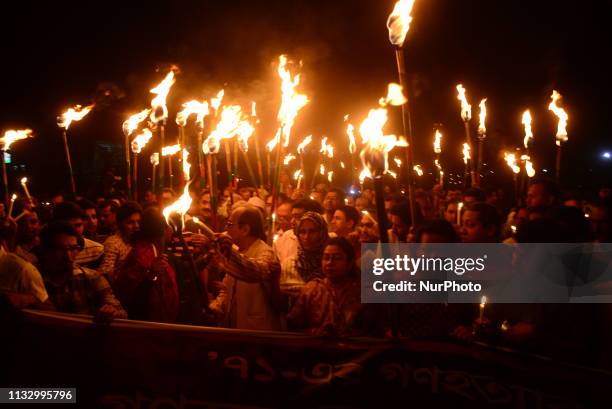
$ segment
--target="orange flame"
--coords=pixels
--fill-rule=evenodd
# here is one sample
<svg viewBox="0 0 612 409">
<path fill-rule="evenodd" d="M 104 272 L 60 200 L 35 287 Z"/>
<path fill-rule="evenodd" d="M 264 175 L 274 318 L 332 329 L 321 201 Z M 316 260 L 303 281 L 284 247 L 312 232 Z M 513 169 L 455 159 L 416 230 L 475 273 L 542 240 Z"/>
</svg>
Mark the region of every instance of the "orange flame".
<svg viewBox="0 0 612 409">
<path fill-rule="evenodd" d="M 80 105 L 76 105 L 74 108 L 70 108 L 58 117 L 58 126 L 67 130 L 73 121 L 79 121 L 85 117 L 93 108 L 94 104 L 84 107 Z"/>
<path fill-rule="evenodd" d="M 478 133 L 483 137 L 486 133 L 486 114 L 487 116 L 486 104 L 487 98 L 483 98 L 485 99 L 482 99 L 479 105 L 480 109 L 479 120 L 479 124 Z"/>
<path fill-rule="evenodd" d="M 388 84 L 388 89 L 387 96 L 379 99 L 379 104 L 383 107 L 387 105 L 400 106 L 406 103 L 407 99 L 403 93 L 403 88 L 400 84 L 393 83 Z"/>
<path fill-rule="evenodd" d="M 355 153 L 357 149 L 356 144 L 354 133 L 354 127 L 350 122 L 347 126 L 347 131 L 346 131 L 349 138 L 349 150 L 350 154 L 354 154 Z"/>
<path fill-rule="evenodd" d="M 266 144 L 266 150 L 267 148 L 268 152 L 272 152 L 273 150 L 277 145 L 280 141 L 280 133 L 281 131 L 279 127 L 274 137 Z"/>
<path fill-rule="evenodd" d="M 217 112 L 219 109 L 223 100 L 224 96 L 224 88 L 217 93 L 216 97 L 211 98 L 210 106 Z"/>
<path fill-rule="evenodd" d="M 248 139 L 255 130 L 243 117 L 240 106 L 234 105 L 232 106 L 224 106 L 221 112 L 221 115 L 216 127 L 207 138 L 204 142 L 202 148 L 205 154 L 214 154 L 218 153 L 221 139 L 230 139 L 237 135 L 241 142 L 241 149 L 244 149 L 246 144 L 248 150 Z"/>
<path fill-rule="evenodd" d="M 529 178 L 531 178 L 535 176 L 535 170 L 531 161 L 530 160 L 530 156 L 525 154 L 521 156 L 521 160 L 524 162 L 525 170 Z"/>
<path fill-rule="evenodd" d="M 325 167 L 322 163 L 320 166 L 320 173 L 321 175 L 325 175 Z"/>
<path fill-rule="evenodd" d="M 128 136 L 132 134 L 138 128 L 139 124 L 143 122 L 149 115 L 151 109 L 145 109 L 140 112 L 136 114 L 130 116 L 123 124 L 123 130 L 124 134 Z"/>
<path fill-rule="evenodd" d="M 401 159 L 400 159 L 396 157 L 393 159 L 396 164 L 398 168 L 401 167 L 402 163 Z"/>
<path fill-rule="evenodd" d="M 176 120 L 177 125 L 182 127 L 186 126 L 187 121 L 189 117 L 194 114 L 196 115 L 196 123 L 200 129 L 204 127 L 204 117 L 209 114 L 209 105 L 207 101 L 200 102 L 196 100 L 192 100 L 187 102 L 182 105 L 183 109 L 177 113 Z"/>
<path fill-rule="evenodd" d="M 466 91 L 462 84 L 458 84 L 456 88 L 458 92 L 458 99 L 461 103 L 461 115 L 462 119 L 466 122 L 471 119 L 471 105 L 467 102 Z"/>
<path fill-rule="evenodd" d="M 298 180 L 303 177 L 303 175 L 301 169 L 299 169 L 295 171 L 293 175 L 293 179 Z"/>
<path fill-rule="evenodd" d="M 554 113 L 558 118 L 558 124 L 556 136 L 556 145 L 559 146 L 568 140 L 567 127 L 568 115 L 565 110 L 558 105 L 559 100 L 561 99 L 561 95 L 554 89 L 551 97 L 552 101 L 549 105 L 548 109 Z"/>
<path fill-rule="evenodd" d="M 149 141 L 152 137 L 152 134 L 150 130 L 145 128 L 142 132 L 133 139 L 131 143 L 131 148 L 133 153 L 139 154 Z"/>
<path fill-rule="evenodd" d="M 297 149 L 298 154 L 303 154 L 306 147 L 307 146 L 312 142 L 312 135 L 307 135 L 303 140 L 298 146 Z"/>
<path fill-rule="evenodd" d="M 532 118 L 529 110 L 527 110 L 523 113 L 522 120 L 522 124 L 524 125 L 525 133 L 524 142 L 524 146 L 527 150 L 530 140 L 533 139 L 533 135 L 531 126 L 532 124 Z"/>
<path fill-rule="evenodd" d="M 520 168 L 517 164 L 516 155 L 513 153 L 504 152 L 504 159 L 509 167 L 512 169 L 513 173 L 517 174 L 520 173 Z"/>
<path fill-rule="evenodd" d="M 163 215 L 167 223 L 170 224 L 170 217 L 172 213 L 177 213 L 181 216 L 181 220 L 182 226 L 184 226 L 185 220 L 185 215 L 190 208 L 192 202 L 192 198 L 189 191 L 189 187 L 192 181 L 188 181 L 185 185 L 183 193 L 175 202 L 163 209 Z M 189 177 L 189 171 L 191 166 L 188 162 L 188 154 L 185 149 L 183 152 L 183 171 L 185 174 L 187 180 Z"/>
<path fill-rule="evenodd" d="M 163 157 L 168 156 L 172 156 L 179 152 L 181 148 L 180 144 L 174 144 L 176 145 L 171 145 L 163 147 L 162 148 L 161 154 Z"/>
<path fill-rule="evenodd" d="M 150 163 L 154 166 L 158 166 L 159 164 L 159 152 L 155 152 L 150 155 Z"/>
<path fill-rule="evenodd" d="M 327 178 L 330 183 L 332 183 L 333 179 L 334 173 L 333 171 L 329 171 L 327 175 Z"/>
<path fill-rule="evenodd" d="M 288 61 L 286 54 L 279 57 L 278 74 L 281 80 L 281 105 L 277 117 L 280 123 L 281 133 L 284 137 L 283 147 L 287 147 L 289 144 L 291 131 L 298 113 L 309 101 L 308 97 L 304 94 L 297 93 L 295 89 L 300 84 L 300 74 L 292 76 L 287 67 Z"/>
<path fill-rule="evenodd" d="M 151 106 L 152 110 L 150 114 L 150 120 L 155 124 L 168 118 L 168 110 L 166 104 L 166 100 L 169 93 L 170 89 L 175 82 L 175 75 L 174 70 L 171 70 L 157 86 L 150 90 L 150 93 L 157 95 L 151 100 Z M 157 115 L 158 109 L 162 109 L 162 115 Z"/>
<path fill-rule="evenodd" d="M 469 159 L 470 160 L 471 158 L 470 147 L 468 143 L 464 143 L 463 146 L 463 158 L 464 164 L 468 165 L 467 164 Z"/>
<path fill-rule="evenodd" d="M 433 147 L 434 145 L 434 153 L 439 154 L 441 153 L 441 145 L 442 135 L 440 131 L 436 129 L 434 141 Z"/>
<path fill-rule="evenodd" d="M 21 140 L 32 137 L 32 129 L 24 129 L 22 130 L 9 130 L 4 133 L 4 136 L 0 140 L 0 145 L 2 145 L 2 150 L 7 151 L 9 150 L 11 145 L 16 141 Z"/>
<path fill-rule="evenodd" d="M 190 173 L 191 165 L 188 161 L 189 153 L 187 149 L 183 149 L 182 152 L 182 168 L 185 181 L 190 179 Z"/>
<path fill-rule="evenodd" d="M 420 164 L 419 166 L 418 164 L 413 166 L 414 171 L 415 171 L 420 178 L 421 175 L 422 177 L 424 173 L 422 168 Z"/>
<path fill-rule="evenodd" d="M 321 143 L 321 147 L 320 152 L 329 158 L 333 158 L 334 156 L 334 149 L 332 145 L 327 143 L 327 137 L 323 137 Z"/>
<path fill-rule="evenodd" d="M 388 17 L 387 22 L 387 26 L 389 33 L 389 41 L 394 45 L 398 47 L 402 47 L 405 41 L 406 36 L 410 28 L 410 24 L 412 20 L 411 14 L 414 3 L 414 0 L 400 0 L 395 3 L 393 11 Z"/>
<path fill-rule="evenodd" d="M 284 165 L 287 166 L 291 163 L 290 162 L 296 159 L 296 156 L 292 154 L 287 154 L 289 155 L 286 155 L 283 161 Z"/>
<path fill-rule="evenodd" d="M 360 156 L 365 169 L 369 172 L 370 177 L 375 174 L 385 174 L 388 170 L 388 153 L 397 146 L 408 146 L 407 142 L 403 139 L 399 139 L 394 135 L 384 135 L 383 128 L 388 119 L 388 114 L 386 108 L 378 108 L 369 110 L 368 116 L 361 124 L 359 130 L 362 137 L 362 141 L 365 146 L 361 152 Z"/>
</svg>

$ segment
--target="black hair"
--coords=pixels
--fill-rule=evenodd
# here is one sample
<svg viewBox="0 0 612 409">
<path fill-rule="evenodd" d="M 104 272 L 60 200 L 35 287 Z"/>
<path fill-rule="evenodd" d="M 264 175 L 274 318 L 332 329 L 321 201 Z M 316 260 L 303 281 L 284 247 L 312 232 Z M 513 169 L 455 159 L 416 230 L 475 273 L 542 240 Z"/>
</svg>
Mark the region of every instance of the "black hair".
<svg viewBox="0 0 612 409">
<path fill-rule="evenodd" d="M 424 234 L 434 234 L 439 235 L 443 237 L 445 243 L 456 243 L 460 242 L 459 236 L 458 236 L 456 231 L 452 224 L 445 220 L 441 220 L 433 220 L 427 221 L 420 225 L 416 230 L 415 236 L 415 240 L 418 244 L 422 242 L 422 238 Z"/>
<path fill-rule="evenodd" d="M 464 197 L 468 196 L 476 198 L 476 202 L 485 202 L 486 200 L 486 192 L 478 188 L 470 188 L 465 191 L 463 195 Z"/>
<path fill-rule="evenodd" d="M 336 193 L 338 196 L 340 201 L 344 202 L 344 200 L 346 196 L 345 191 L 341 189 L 336 187 L 332 187 L 326 192 L 324 196 L 327 196 L 327 194 L 332 193 Z"/>
<path fill-rule="evenodd" d="M 242 209 L 237 221 L 238 225 L 248 225 L 250 228 L 250 236 L 256 237 L 266 242 L 266 235 L 264 227 L 263 220 L 261 213 L 258 209 L 253 206 L 248 205 L 237 209 Z"/>
<path fill-rule="evenodd" d="M 348 275 L 353 277 L 359 274 L 359 271 L 356 262 L 356 256 L 355 251 L 352 245 L 346 238 L 342 237 L 332 237 L 334 238 L 329 238 L 325 244 L 324 248 L 331 246 L 335 246 L 340 248 L 347 258 L 347 260 L 351 265 L 351 270 Z"/>
<path fill-rule="evenodd" d="M 355 208 L 351 206 L 343 205 L 336 209 L 336 211 L 340 211 L 345 215 L 346 219 L 351 220 L 354 222 L 354 227 L 358 227 L 360 220 L 360 212 Z"/>
<path fill-rule="evenodd" d="M 117 209 L 116 214 L 117 222 L 120 223 L 129 218 L 133 214 L 137 213 L 142 215 L 143 211 L 141 206 L 137 202 L 129 201 L 124 204 Z"/>
<path fill-rule="evenodd" d="M 502 222 L 501 216 L 495 207 L 487 203 L 481 202 L 478 202 L 467 205 L 464 211 L 472 211 L 478 213 L 477 220 L 481 223 L 483 227 L 487 228 L 492 226 L 495 227 L 495 235 L 497 239 L 499 235 Z"/>
<path fill-rule="evenodd" d="M 53 221 L 66 221 L 79 218 L 83 218 L 84 213 L 82 209 L 74 202 L 67 201 L 59 203 L 54 207 L 53 212 Z"/>
<path fill-rule="evenodd" d="M 145 209 L 142 214 L 142 218 L 140 224 L 140 230 L 135 235 L 135 240 L 155 240 L 164 236 L 166 227 L 166 223 L 164 218 L 160 211 L 157 207 L 151 206 Z"/>
<path fill-rule="evenodd" d="M 96 209 L 97 211 L 97 206 L 91 201 L 87 199 L 82 199 L 77 202 L 79 206 L 82 210 L 83 211 L 90 209 Z"/>
<path fill-rule="evenodd" d="M 43 249 L 48 249 L 53 247 L 55 239 L 60 235 L 66 235 L 76 237 L 78 240 L 79 236 L 75 228 L 70 224 L 65 221 L 53 221 L 50 223 L 41 230 L 40 237 L 40 247 Z"/>
<path fill-rule="evenodd" d="M 313 212 L 323 214 L 324 211 L 321 204 L 315 200 L 306 197 L 306 198 L 299 199 L 293 202 L 292 207 L 294 208 L 303 209 L 307 212 Z"/>
</svg>

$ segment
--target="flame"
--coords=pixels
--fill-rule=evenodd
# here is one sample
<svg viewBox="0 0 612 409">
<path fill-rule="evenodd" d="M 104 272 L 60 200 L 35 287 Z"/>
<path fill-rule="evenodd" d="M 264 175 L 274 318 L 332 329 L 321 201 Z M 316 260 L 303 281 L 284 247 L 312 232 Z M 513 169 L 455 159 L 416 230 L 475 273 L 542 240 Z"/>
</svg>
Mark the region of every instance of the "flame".
<svg viewBox="0 0 612 409">
<path fill-rule="evenodd" d="M 189 153 L 187 149 L 183 149 L 182 152 L 182 168 L 185 180 L 189 180 L 190 178 L 190 171 L 191 165 L 188 161 Z"/>
<path fill-rule="evenodd" d="M 163 209 L 163 215 L 167 223 L 170 224 L 170 217 L 172 213 L 176 213 L 180 214 L 182 226 L 184 226 L 185 222 L 185 215 L 190 208 L 192 202 L 192 198 L 189 191 L 189 187 L 192 181 L 188 181 L 185 185 L 183 193 L 175 202 Z M 186 175 L 186 179 L 188 179 L 190 167 L 191 166 L 188 162 L 188 154 L 185 149 L 183 152 L 183 171 Z"/>
<path fill-rule="evenodd" d="M 418 165 L 414 165 L 413 169 L 414 169 L 418 176 L 423 176 L 423 170 L 421 166 L 421 165 L 416 164 Z"/>
<path fill-rule="evenodd" d="M 281 130 L 279 129 L 278 129 L 273 139 L 272 139 L 267 143 L 266 148 L 269 151 L 267 152 L 272 152 L 272 151 L 277 145 L 280 141 L 280 134 Z"/>
<path fill-rule="evenodd" d="M 203 143 L 202 148 L 205 154 L 214 154 L 218 153 L 221 139 L 230 139 L 237 135 L 241 145 L 241 149 L 248 150 L 248 138 L 254 133 L 254 128 L 246 120 L 241 110 L 240 106 L 234 105 L 232 106 L 224 106 L 221 112 L 220 118 L 215 129 L 211 133 Z"/>
<path fill-rule="evenodd" d="M 485 99 L 482 99 L 479 105 L 480 109 L 479 120 L 479 124 L 478 133 L 483 137 L 486 133 L 486 124 L 485 124 L 487 112 L 486 108 L 486 104 L 487 98 L 483 98 Z"/>
<path fill-rule="evenodd" d="M 402 47 L 405 41 L 406 36 L 409 30 L 412 19 L 411 14 L 414 3 L 414 0 L 400 0 L 395 3 L 393 11 L 388 17 L 387 22 L 387 26 L 389 33 L 389 41 L 394 45 L 398 47 Z"/>
<path fill-rule="evenodd" d="M 356 144 L 354 133 L 354 127 L 350 122 L 347 126 L 347 131 L 346 131 L 349 138 L 349 150 L 350 154 L 354 154 L 355 153 L 357 149 Z"/>
<path fill-rule="evenodd" d="M 325 167 L 322 163 L 320 166 L 320 173 L 321 175 L 325 175 Z"/>
<path fill-rule="evenodd" d="M 145 128 L 142 132 L 133 139 L 131 143 L 131 148 L 133 153 L 139 154 L 149 141 L 152 137 L 152 134 L 150 130 Z"/>
<path fill-rule="evenodd" d="M 293 173 L 293 179 L 298 180 L 303 177 L 303 175 L 301 169 L 299 169 Z"/>
<path fill-rule="evenodd" d="M 345 169 L 345 165 L 343 161 L 341 161 L 340 164 L 341 168 L 344 169 Z"/>
<path fill-rule="evenodd" d="M 84 107 L 80 105 L 76 105 L 74 108 L 70 108 L 58 117 L 58 126 L 67 130 L 73 121 L 79 121 L 85 117 L 93 108 L 94 104 Z"/>
<path fill-rule="evenodd" d="M 256 106 L 256 102 L 254 101 L 252 101 L 251 106 L 251 116 L 255 118 L 257 117 Z"/>
<path fill-rule="evenodd" d="M 309 135 L 304 138 L 302 142 L 298 145 L 297 150 L 298 154 L 303 154 L 304 152 L 305 147 L 309 145 L 312 141 L 312 135 Z"/>
<path fill-rule="evenodd" d="M 325 155 L 329 158 L 333 158 L 334 156 L 334 149 L 332 145 L 327 143 L 327 137 L 323 137 L 321 142 L 321 146 L 320 153 L 324 154 Z"/>
<path fill-rule="evenodd" d="M 21 184 L 24 185 L 27 183 L 28 179 L 27 177 L 22 177 L 20 181 Z"/>
<path fill-rule="evenodd" d="M 359 178 L 360 183 L 363 183 L 366 177 L 367 178 L 371 178 L 371 174 L 369 170 L 364 166 L 364 167 L 360 173 Z"/>
<path fill-rule="evenodd" d="M 525 154 L 521 156 L 521 160 L 524 161 L 525 170 L 529 178 L 531 178 L 535 176 L 535 170 L 531 161 L 530 160 L 530 156 Z"/>
<path fill-rule="evenodd" d="M 396 164 L 398 168 L 401 167 L 402 163 L 401 159 L 400 159 L 396 157 L 393 159 Z"/>
<path fill-rule="evenodd" d="M 179 152 L 181 148 L 180 144 L 174 144 L 176 145 L 171 145 L 163 147 L 162 148 L 161 155 L 164 156 L 172 156 Z"/>
<path fill-rule="evenodd" d="M 437 129 L 435 133 L 434 144 L 434 153 L 439 154 L 441 153 L 441 143 L 442 135 L 440 131 L 438 130 Z"/>
<path fill-rule="evenodd" d="M 296 74 L 293 78 L 287 67 L 288 61 L 287 56 L 281 55 L 279 58 L 278 74 L 281 80 L 281 105 L 277 117 L 280 123 L 281 133 L 284 137 L 283 147 L 287 147 L 289 143 L 291 131 L 298 113 L 309 101 L 307 95 L 297 93 L 295 89 L 300 84 L 300 75 Z"/>
<path fill-rule="evenodd" d="M 516 155 L 513 153 L 504 152 L 504 159 L 509 167 L 512 169 L 513 173 L 517 174 L 520 173 L 520 168 L 517 164 Z"/>
<path fill-rule="evenodd" d="M 176 120 L 177 125 L 184 127 L 188 119 L 192 114 L 196 114 L 196 123 L 201 130 L 204 126 L 204 117 L 209 114 L 209 105 L 207 101 L 200 102 L 196 100 L 192 100 L 182 104 L 183 109 L 177 113 Z"/>
<path fill-rule="evenodd" d="M 22 130 L 9 130 L 5 132 L 3 137 L 0 139 L 0 143 L 2 146 L 2 150 L 7 151 L 9 150 L 11 145 L 16 141 L 21 140 L 32 137 L 32 129 L 24 129 Z"/>
<path fill-rule="evenodd" d="M 532 122 L 532 118 L 529 110 L 526 110 L 523 114 L 522 119 L 522 124 L 524 125 L 525 133 L 524 142 L 524 146 L 527 150 L 530 139 L 533 139 L 533 135 L 531 126 Z"/>
<path fill-rule="evenodd" d="M 471 106 L 468 102 L 466 96 L 466 91 L 462 84 L 458 84 L 456 88 L 458 92 L 458 100 L 461 101 L 461 115 L 462 119 L 466 122 L 471 119 Z"/>
<path fill-rule="evenodd" d="M 210 106 L 217 112 L 219 109 L 223 100 L 224 96 L 224 88 L 217 93 L 216 97 L 211 98 Z"/>
<path fill-rule="evenodd" d="M 359 130 L 362 137 L 362 141 L 365 145 L 360 155 L 364 168 L 370 173 L 370 177 L 374 174 L 385 174 L 388 170 L 388 154 L 395 146 L 408 146 L 406 141 L 402 139 L 398 139 L 396 135 L 384 135 L 383 128 L 388 119 L 388 114 L 386 108 L 378 108 L 369 110 L 368 116 L 361 124 Z"/>
<path fill-rule="evenodd" d="M 556 136 L 556 145 L 559 146 L 568 140 L 567 127 L 568 115 L 564 109 L 558 106 L 558 102 L 561 98 L 561 95 L 554 89 L 551 97 L 552 101 L 549 105 L 548 109 L 554 113 L 558 118 L 558 124 Z"/>
<path fill-rule="evenodd" d="M 387 174 L 388 174 L 394 178 L 395 179 L 397 179 L 397 173 L 395 173 L 395 172 L 391 170 L 387 170 Z"/>
<path fill-rule="evenodd" d="M 286 155 L 283 161 L 284 165 L 287 166 L 289 165 L 292 160 L 296 159 L 296 156 L 292 154 L 287 154 L 289 155 Z"/>
<path fill-rule="evenodd" d="M 441 165 L 438 159 L 436 159 L 435 158 L 434 163 L 436 167 L 439 171 L 442 175 L 443 174 Z"/>
<path fill-rule="evenodd" d="M 463 146 L 463 158 L 464 164 L 466 164 L 467 166 L 468 161 L 469 159 L 470 161 L 471 157 L 470 147 L 468 143 L 464 143 Z"/>
<path fill-rule="evenodd" d="M 123 124 L 123 130 L 124 134 L 128 136 L 132 134 L 138 127 L 141 122 L 142 122 L 148 117 L 151 110 L 147 108 L 136 114 L 130 116 Z"/>
<path fill-rule="evenodd" d="M 151 100 L 151 109 L 150 118 L 151 122 L 156 123 L 166 119 L 168 116 L 168 110 L 166 104 L 166 100 L 169 93 L 170 89 L 175 82 L 175 75 L 174 70 L 171 70 L 165 77 L 157 86 L 150 90 L 150 93 L 157 95 Z M 158 108 L 162 110 L 162 115 L 158 116 L 157 112 Z"/>
<path fill-rule="evenodd" d="M 379 104 L 383 107 L 387 105 L 400 106 L 406 103 L 407 100 L 403 93 L 403 89 L 401 85 L 393 83 L 388 84 L 388 89 L 387 96 L 379 99 Z"/>
<path fill-rule="evenodd" d="M 327 178 L 330 183 L 333 181 L 333 177 L 334 173 L 333 171 L 329 171 L 327 175 Z"/>
<path fill-rule="evenodd" d="M 150 163 L 154 166 L 158 166 L 159 164 L 159 152 L 155 152 L 151 154 L 150 159 Z"/>
<path fill-rule="evenodd" d="M 236 131 L 237 141 L 238 139 L 238 145 L 239 149 L 243 152 L 248 152 L 248 141 L 250 137 L 254 134 L 255 129 L 250 123 L 243 119 L 240 123 Z"/>
<path fill-rule="evenodd" d="M 13 193 L 11 198 L 11 202 L 13 202 L 17 199 L 17 195 L 14 193 Z"/>
</svg>

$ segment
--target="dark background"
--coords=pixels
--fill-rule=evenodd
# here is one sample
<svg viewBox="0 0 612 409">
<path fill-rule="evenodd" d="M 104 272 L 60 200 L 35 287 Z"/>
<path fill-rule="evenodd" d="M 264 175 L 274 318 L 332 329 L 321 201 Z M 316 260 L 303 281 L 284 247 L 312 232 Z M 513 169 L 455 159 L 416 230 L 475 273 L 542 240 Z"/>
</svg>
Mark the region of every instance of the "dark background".
<svg viewBox="0 0 612 409">
<path fill-rule="evenodd" d="M 294 133 L 294 141 L 310 133 L 329 136 L 342 151 L 346 145 L 343 116 L 350 112 L 356 125 L 386 91 L 386 83 L 396 80 L 395 58 L 387 36 L 386 19 L 393 6 L 393 0 L 305 1 L 274 1 L 70 2 L 44 2 L 22 1 L 5 6 L 0 27 L 3 60 L 0 123 L 2 129 L 32 127 L 37 138 L 13 145 L 13 163 L 9 174 L 14 187 L 23 172 L 30 176 L 33 194 L 42 194 L 67 185 L 60 131 L 55 124 L 56 115 L 76 103 L 86 104 L 105 90 L 113 91 L 84 121 L 71 125 L 69 137 L 79 187 L 95 186 L 106 168 L 113 165 L 120 174 L 123 160 L 121 124 L 128 115 L 150 105 L 149 89 L 162 78 L 170 64 L 177 64 L 182 70 L 168 100 L 171 119 L 180 103 L 193 98 L 209 97 L 224 86 L 228 102 L 246 103 L 255 98 L 262 121 L 260 132 L 262 145 L 273 136 L 279 91 L 274 66 L 280 52 L 303 61 L 302 88 L 312 100 L 299 116 Z M 601 151 L 612 148 L 610 140 L 609 79 L 610 1 L 561 2 L 550 0 L 416 0 L 413 23 L 406 42 L 406 62 L 410 74 L 416 162 L 432 170 L 433 124 L 443 123 L 443 166 L 448 170 L 462 171 L 460 147 L 464 137 L 455 87 L 461 81 L 467 89 L 476 120 L 480 98 L 489 97 L 487 156 L 495 171 L 507 179 L 511 177 L 498 151 L 522 145 L 521 113 L 530 108 L 534 119 L 534 159 L 537 169 L 554 167 L 556 119 L 547 108 L 553 87 L 565 97 L 563 103 L 570 116 L 568 144 L 564 145 L 563 179 L 566 186 L 592 186 L 609 180 L 611 164 L 601 159 Z M 402 133 L 399 111 L 394 108 L 388 132 Z M 168 135 L 177 134 L 172 126 Z"/>
</svg>

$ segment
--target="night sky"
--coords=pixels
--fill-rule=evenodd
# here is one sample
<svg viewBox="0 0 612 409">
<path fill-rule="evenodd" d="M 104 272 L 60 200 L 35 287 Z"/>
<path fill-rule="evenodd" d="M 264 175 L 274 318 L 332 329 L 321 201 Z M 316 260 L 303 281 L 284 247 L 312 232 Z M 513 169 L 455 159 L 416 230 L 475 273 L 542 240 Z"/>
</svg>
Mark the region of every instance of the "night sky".
<svg viewBox="0 0 612 409">
<path fill-rule="evenodd" d="M 3 42 L 1 129 L 32 127 L 37 139 L 14 144 L 14 162 L 25 163 L 33 192 L 47 192 L 65 185 L 65 162 L 55 116 L 76 103 L 87 104 L 104 90 L 114 91 L 87 119 L 71 127 L 69 137 L 79 185 L 92 185 L 104 167 L 122 162 L 121 156 L 100 153 L 96 143 L 122 144 L 121 124 L 127 115 L 150 105 L 149 89 L 161 80 L 171 63 L 182 69 L 168 101 L 172 118 L 179 104 L 193 98 L 209 97 L 224 86 L 228 102 L 248 104 L 251 99 L 257 100 L 262 121 L 262 142 L 272 138 L 278 99 L 278 84 L 273 67 L 279 54 L 285 53 L 302 62 L 303 90 L 313 101 L 300 115 L 295 128 L 294 141 L 312 132 L 317 137 L 323 134 L 345 147 L 343 115 L 351 113 L 357 123 L 386 91 L 386 84 L 397 79 L 393 50 L 388 41 L 385 21 L 395 2 L 391 0 L 305 1 L 175 1 L 163 3 L 131 2 L 17 2 L 3 12 L 0 30 Z M 459 145 L 464 139 L 455 87 L 460 81 L 466 86 L 476 119 L 479 99 L 488 97 L 488 158 L 502 172 L 509 172 L 498 158 L 499 150 L 521 145 L 523 134 L 520 118 L 524 109 L 530 109 L 534 118 L 534 157 L 537 168 L 554 166 L 556 119 L 547 108 L 553 87 L 565 97 L 563 103 L 570 116 L 569 143 L 564 146 L 564 172 L 567 185 L 595 183 L 610 177 L 612 166 L 598 157 L 604 149 L 612 150 L 608 84 L 612 66 L 606 57 L 609 53 L 611 1 L 565 2 L 546 0 L 416 0 L 411 30 L 406 41 L 406 59 L 411 85 L 416 161 L 431 169 L 433 125 L 441 122 L 445 136 L 443 166 L 461 170 Z M 387 131 L 401 134 L 400 110 L 394 109 Z M 24 170 L 11 169 L 11 178 L 15 185 Z"/>
</svg>

